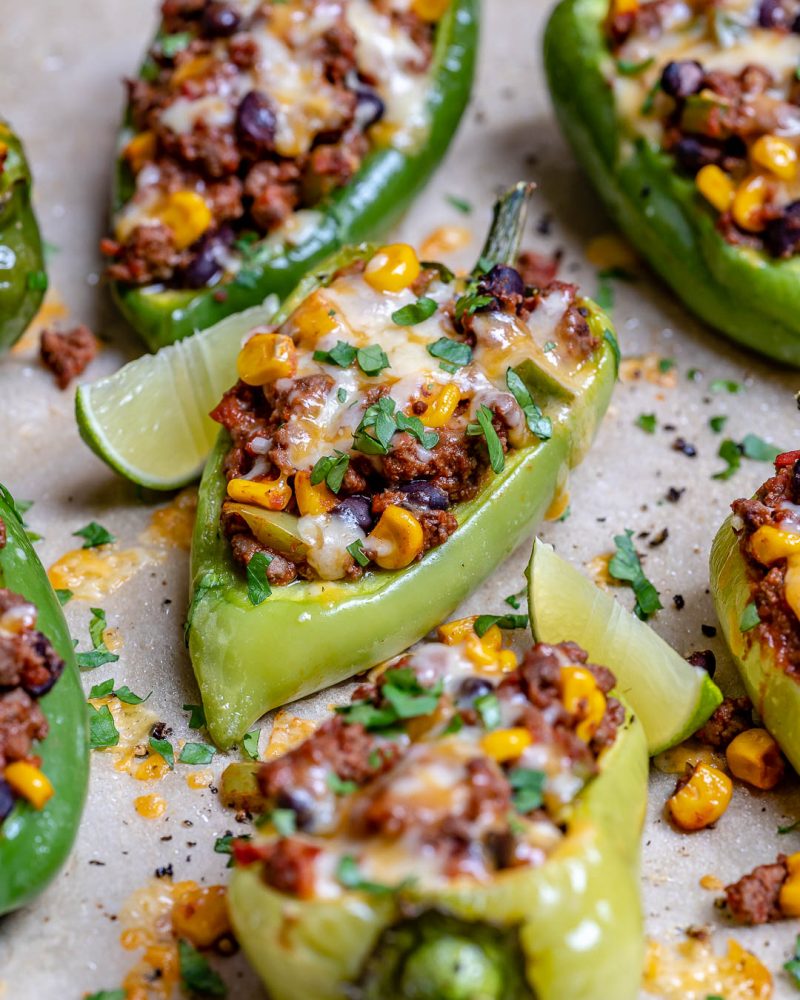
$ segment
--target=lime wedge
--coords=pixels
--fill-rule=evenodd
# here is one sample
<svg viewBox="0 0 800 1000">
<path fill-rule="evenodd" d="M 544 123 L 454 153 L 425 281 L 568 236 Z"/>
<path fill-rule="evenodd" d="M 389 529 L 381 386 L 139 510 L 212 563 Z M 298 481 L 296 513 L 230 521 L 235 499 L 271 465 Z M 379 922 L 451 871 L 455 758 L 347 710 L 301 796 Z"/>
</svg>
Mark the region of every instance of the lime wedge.
<svg viewBox="0 0 800 1000">
<path fill-rule="evenodd" d="M 173 490 L 197 479 L 220 429 L 207 415 L 236 379 L 236 359 L 244 337 L 254 328 L 269 322 L 279 303 L 273 295 L 261 305 L 232 316 L 191 337 L 134 360 L 110 376 L 79 388 L 76 397 L 76 417 L 81 435 L 92 450 L 112 468 L 136 484 L 156 490 Z"/>
<path fill-rule="evenodd" d="M 722 700 L 722 694 L 705 670 L 688 663 L 654 631 L 554 552 L 553 547 L 536 538 L 528 572 L 531 629 L 536 640 L 553 644 L 572 639 L 587 651 L 592 661 L 609 667 L 616 675 L 619 689 L 643 724 L 650 754 L 654 755 L 686 739 L 706 721 Z"/>
</svg>

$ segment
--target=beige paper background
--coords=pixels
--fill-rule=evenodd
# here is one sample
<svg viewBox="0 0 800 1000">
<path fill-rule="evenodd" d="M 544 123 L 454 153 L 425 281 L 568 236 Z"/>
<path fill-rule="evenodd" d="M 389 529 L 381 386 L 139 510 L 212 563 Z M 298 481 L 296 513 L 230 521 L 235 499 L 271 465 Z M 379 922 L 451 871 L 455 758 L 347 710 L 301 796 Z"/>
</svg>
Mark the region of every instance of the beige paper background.
<svg viewBox="0 0 800 1000">
<path fill-rule="evenodd" d="M 677 359 L 679 379 L 673 390 L 644 383 L 619 385 L 596 447 L 572 480 L 571 518 L 545 527 L 544 536 L 578 564 L 612 548 L 612 536 L 626 527 L 655 534 L 668 526 L 668 542 L 647 552 L 646 566 L 666 605 L 653 624 L 682 652 L 709 646 L 718 654 L 722 684 L 732 686 L 731 670 L 720 640 L 703 638 L 699 625 L 715 621 L 706 585 L 709 543 L 732 498 L 751 493 L 769 468 L 748 461 L 730 482 L 713 482 L 719 438 L 707 429 L 710 415 L 729 414 L 726 434 L 739 439 L 750 430 L 786 448 L 797 447 L 796 375 L 742 353 L 694 322 L 669 292 L 643 273 L 636 285 L 617 284 L 616 323 L 625 355 L 654 352 Z M 108 343 L 87 375 L 108 373 L 140 350 L 97 281 L 101 266 L 96 247 L 104 226 L 115 129 L 122 103 L 121 76 L 133 72 L 155 23 L 152 0 L 29 0 L 24 4 L 0 0 L 0 109 L 25 137 L 37 180 L 36 198 L 44 235 L 59 248 L 50 263 L 52 286 L 74 320 L 88 322 Z M 172 863 L 177 877 L 213 882 L 224 878 L 224 858 L 213 853 L 213 839 L 229 829 L 244 831 L 208 791 L 190 791 L 182 766 L 156 788 L 170 803 L 164 818 L 148 822 L 133 812 L 132 797 L 153 790 L 114 770 L 106 755 L 94 755 L 90 796 L 78 845 L 60 880 L 33 906 L 0 924 L 0 996 L 5 1000 L 60 1000 L 118 985 L 134 959 L 120 947 L 115 916 L 131 891 L 145 882 L 157 867 Z M 400 236 L 416 242 L 440 224 L 468 225 L 475 234 L 472 245 L 453 259 L 459 265 L 475 256 L 494 192 L 521 177 L 538 181 L 532 223 L 552 214 L 552 235 L 531 232 L 526 245 L 547 252 L 564 248 L 563 276 L 594 292 L 597 278 L 583 256 L 588 239 L 611 228 L 557 132 L 542 79 L 538 39 L 549 5 L 542 0 L 486 0 L 480 75 L 462 130 L 435 180 L 399 229 Z M 135 544 L 154 509 L 90 454 L 80 441 L 72 417 L 72 394 L 58 392 L 30 351 L 0 361 L 0 476 L 18 496 L 36 500 L 28 520 L 44 537 L 37 547 L 47 565 L 72 546 L 71 532 L 94 517 L 109 527 L 124 544 Z M 676 937 L 687 926 L 709 924 L 721 944 L 730 931 L 697 880 L 709 872 L 726 881 L 784 851 L 800 849 L 800 833 L 778 837 L 776 827 L 800 816 L 797 782 L 788 780 L 781 795 L 758 795 L 737 786 L 733 805 L 716 830 L 684 838 L 670 831 L 660 814 L 674 779 L 654 773 L 644 848 L 644 897 L 649 934 Z M 186 555 L 175 549 L 102 604 L 125 640 L 119 663 L 85 676 L 87 687 L 112 675 L 141 693 L 154 689 L 151 706 L 175 730 L 175 739 L 189 737 L 180 705 L 198 698 L 180 634 L 186 599 Z M 735 933 L 775 971 L 789 955 L 800 922 Z M 526 546 L 467 605 L 468 611 L 502 609 L 502 597 L 521 588 Z M 242 958 L 217 963 L 234 1000 L 263 996 Z M 66 610 L 70 625 L 84 647 L 89 612 L 87 604 L 73 600 Z M 677 430 L 647 436 L 633 424 L 640 412 L 653 412 Z M 740 396 L 710 394 L 711 378 L 733 378 L 747 386 Z M 468 198 L 476 208 L 466 219 L 444 201 L 448 193 Z M 678 434 L 696 444 L 700 455 L 692 460 L 670 448 Z M 776 972 L 776 997 L 797 996 L 782 972 Z M 670 485 L 687 489 L 678 506 L 662 502 Z M 330 692 L 297 710 L 317 714 L 332 699 Z M 684 375 L 690 367 L 702 368 L 704 379 L 692 384 Z M 675 593 L 685 596 L 684 611 L 672 608 Z M 214 761 L 217 773 L 234 754 Z"/>
</svg>

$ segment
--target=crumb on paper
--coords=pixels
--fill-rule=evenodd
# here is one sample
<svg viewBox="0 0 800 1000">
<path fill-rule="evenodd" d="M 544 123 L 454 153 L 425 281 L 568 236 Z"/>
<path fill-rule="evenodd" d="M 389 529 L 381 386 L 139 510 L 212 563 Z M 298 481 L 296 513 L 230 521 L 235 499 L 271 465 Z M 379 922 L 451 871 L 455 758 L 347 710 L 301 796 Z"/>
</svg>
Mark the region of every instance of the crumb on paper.
<svg viewBox="0 0 800 1000">
<path fill-rule="evenodd" d="M 668 364 L 669 360 L 656 353 L 650 353 L 645 355 L 628 357 L 624 358 L 621 363 L 619 376 L 621 381 L 626 383 L 644 381 L 665 388 L 674 388 L 677 384 L 677 367 L 673 364 Z"/>
<path fill-rule="evenodd" d="M 617 582 L 611 577 L 609 567 L 610 562 L 614 555 L 613 551 L 598 555 L 584 565 L 596 586 L 606 589 L 617 585 Z"/>
<path fill-rule="evenodd" d="M 465 248 L 472 242 L 473 236 L 472 232 L 468 227 L 457 225 L 446 225 L 434 229 L 422 242 L 419 249 L 421 260 L 437 260 L 441 257 Z"/>
<path fill-rule="evenodd" d="M 589 262 L 596 268 L 600 270 L 606 270 L 614 268 L 628 269 L 636 266 L 638 260 L 636 255 L 629 243 L 617 233 L 606 233 L 593 238 L 589 242 L 586 249 L 586 255 Z"/>
<path fill-rule="evenodd" d="M 318 728 L 315 722 L 294 715 L 283 709 L 277 712 L 274 719 L 273 726 L 264 755 L 264 759 L 273 759 L 286 753 L 301 743 Z"/>
</svg>

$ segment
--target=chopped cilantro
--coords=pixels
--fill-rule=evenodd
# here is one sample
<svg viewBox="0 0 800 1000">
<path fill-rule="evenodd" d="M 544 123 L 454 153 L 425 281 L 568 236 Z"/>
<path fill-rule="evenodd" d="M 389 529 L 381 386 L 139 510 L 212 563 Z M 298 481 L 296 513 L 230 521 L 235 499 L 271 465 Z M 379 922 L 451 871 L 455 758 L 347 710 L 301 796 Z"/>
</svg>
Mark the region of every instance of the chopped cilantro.
<svg viewBox="0 0 800 1000">
<path fill-rule="evenodd" d="M 63 606 L 67 604 L 74 596 L 73 591 L 67 588 L 57 588 L 55 592 L 60 604 Z"/>
<path fill-rule="evenodd" d="M 182 938 L 178 942 L 179 964 L 182 987 L 191 993 L 195 993 L 224 998 L 227 994 L 226 986 L 220 977 L 210 966 L 205 957 L 186 940 Z"/>
<path fill-rule="evenodd" d="M 480 309 L 484 308 L 493 304 L 495 300 L 493 296 L 478 292 L 476 287 L 470 286 L 465 294 L 457 299 L 455 307 L 455 319 L 460 321 L 465 313 L 471 315 Z"/>
<path fill-rule="evenodd" d="M 522 814 L 526 814 L 540 807 L 543 801 L 543 793 L 547 778 L 544 772 L 527 768 L 518 767 L 512 770 L 509 775 L 509 782 L 513 791 L 512 801 L 517 811 Z"/>
<path fill-rule="evenodd" d="M 101 990 L 89 995 L 85 995 L 85 1000 L 126 1000 L 127 995 L 127 991 L 123 989 L 118 989 L 116 990 Z"/>
<path fill-rule="evenodd" d="M 104 705 L 97 709 L 90 705 L 88 707 L 89 719 L 89 740 L 91 749 L 101 749 L 118 745 L 120 737 L 108 705 Z"/>
<path fill-rule="evenodd" d="M 718 451 L 718 455 L 726 462 L 726 468 L 714 474 L 712 478 L 718 480 L 727 480 L 740 468 L 741 464 L 742 451 L 739 444 L 731 439 L 724 439 L 721 444 Z"/>
<path fill-rule="evenodd" d="M 359 348 L 356 353 L 356 359 L 359 366 L 366 375 L 371 376 L 375 376 L 390 365 L 387 355 L 379 345 L 370 345 L 363 348 Z"/>
<path fill-rule="evenodd" d="M 337 390 L 336 396 L 339 403 L 342 404 L 346 402 L 347 398 L 347 393 L 345 389 L 340 386 Z"/>
<path fill-rule="evenodd" d="M 296 831 L 296 814 L 292 809 L 286 808 L 275 808 L 268 815 L 268 819 L 273 825 L 277 833 L 282 837 L 288 837 L 293 835 Z"/>
<path fill-rule="evenodd" d="M 686 376 L 689 381 L 698 381 L 702 379 L 703 375 L 702 370 L 695 368 L 691 368 L 687 370 Z"/>
<path fill-rule="evenodd" d="M 511 614 L 506 614 L 502 615 L 481 615 L 475 620 L 474 627 L 474 631 L 479 637 L 483 637 L 490 628 L 495 625 L 502 629 L 522 629 L 528 626 L 528 615 L 522 614 L 517 615 Z"/>
<path fill-rule="evenodd" d="M 390 440 L 397 429 L 397 422 L 395 418 L 395 402 L 388 396 L 383 396 L 375 403 L 368 407 L 354 434 L 354 441 L 353 448 L 367 455 L 388 454 Z M 369 429 L 374 429 L 374 435 L 367 433 Z"/>
<path fill-rule="evenodd" d="M 472 211 L 472 207 L 471 203 L 464 199 L 451 194 L 446 194 L 445 199 L 450 205 L 463 214 L 470 214 Z"/>
<path fill-rule="evenodd" d="M 76 660 L 81 670 L 91 670 L 108 663 L 119 661 L 119 656 L 109 651 L 103 638 L 106 627 L 106 615 L 103 609 L 97 608 L 90 608 L 92 616 L 89 626 L 89 633 L 93 648 L 89 651 L 76 653 Z"/>
<path fill-rule="evenodd" d="M 92 687 L 89 694 L 89 699 L 96 699 L 111 696 L 115 697 L 120 701 L 127 704 L 134 705 L 142 704 L 148 700 L 152 692 L 143 698 L 133 693 L 127 685 L 123 685 L 115 690 L 115 680 L 111 678 Z"/>
<path fill-rule="evenodd" d="M 427 451 L 433 448 L 438 444 L 439 436 L 437 432 L 427 429 L 422 423 L 419 417 L 413 416 L 407 416 L 399 410 L 395 415 L 395 419 L 398 431 L 410 433 Z"/>
<path fill-rule="evenodd" d="M 328 351 L 322 351 L 318 350 L 313 352 L 313 359 L 324 363 L 333 364 L 345 368 L 352 364 L 356 357 L 356 348 L 344 341 L 337 341 L 336 345 Z"/>
<path fill-rule="evenodd" d="M 438 307 L 437 303 L 432 299 L 428 297 L 421 297 L 415 303 L 411 303 L 395 311 L 392 315 L 392 320 L 396 325 L 403 326 L 414 326 L 430 318 L 436 311 Z"/>
<path fill-rule="evenodd" d="M 168 765 L 170 769 L 174 769 L 174 750 L 170 741 L 162 738 L 158 738 L 151 736 L 149 739 L 149 745 L 153 751 L 161 755 Z"/>
<path fill-rule="evenodd" d="M 660 77 L 658 77 L 648 91 L 642 104 L 639 112 L 643 115 L 649 115 L 652 111 L 654 107 L 656 97 L 660 89 Z"/>
<path fill-rule="evenodd" d="M 448 284 L 454 280 L 455 276 L 452 271 L 440 262 L 428 261 L 420 261 L 422 271 L 431 270 L 436 272 L 441 282 Z"/>
<path fill-rule="evenodd" d="M 739 623 L 740 630 L 743 632 L 749 631 L 760 624 L 760 618 L 758 610 L 754 602 L 750 602 L 744 609 L 741 615 Z"/>
<path fill-rule="evenodd" d="M 618 376 L 622 359 L 621 352 L 618 341 L 612 329 L 606 328 L 603 334 L 603 340 L 609 345 L 615 360 L 615 370 Z"/>
<path fill-rule="evenodd" d="M 370 563 L 370 559 L 364 550 L 362 539 L 356 539 L 354 542 L 347 546 L 346 550 L 360 567 L 365 567 Z"/>
<path fill-rule="evenodd" d="M 457 714 L 452 717 L 443 731 L 443 735 L 448 735 L 458 733 L 464 726 L 463 720 L 460 714 Z"/>
<path fill-rule="evenodd" d="M 409 719 L 433 713 L 437 708 L 442 691 L 442 683 L 439 682 L 429 689 L 422 686 L 411 668 L 397 668 L 385 672 L 385 682 L 381 689 L 382 696 L 395 712 L 398 719 Z"/>
<path fill-rule="evenodd" d="M 373 894 L 384 894 L 393 892 L 397 887 L 389 886 L 364 879 L 354 858 L 349 855 L 344 855 L 339 860 L 336 871 L 336 876 L 341 885 L 346 888 Z"/>
<path fill-rule="evenodd" d="M 441 338 L 427 347 L 428 353 L 432 356 L 457 367 L 468 365 L 472 360 L 472 349 L 468 344 L 445 337 Z"/>
<path fill-rule="evenodd" d="M 221 837 L 216 838 L 214 845 L 214 852 L 219 854 L 232 855 L 232 843 L 234 839 L 243 840 L 251 840 L 252 836 L 248 834 L 237 836 L 229 832 Z"/>
<path fill-rule="evenodd" d="M 649 68 L 654 63 L 654 57 L 650 57 L 642 61 L 636 62 L 628 60 L 622 59 L 617 60 L 616 65 L 618 72 L 624 76 L 635 76 L 639 75 Z"/>
<path fill-rule="evenodd" d="M 752 460 L 773 463 L 776 457 L 786 449 L 777 447 L 754 434 L 750 433 L 743 438 L 741 445 L 741 449 L 744 456 Z"/>
<path fill-rule="evenodd" d="M 520 599 L 526 599 L 527 591 L 524 589 L 519 592 L 508 596 L 504 598 L 505 603 L 509 604 L 513 609 L 518 610 L 520 606 Z"/>
<path fill-rule="evenodd" d="M 85 526 L 73 532 L 73 536 L 78 536 L 84 539 L 82 547 L 85 549 L 96 547 L 115 542 L 117 538 L 104 527 L 93 520 Z"/>
<path fill-rule="evenodd" d="M 709 387 L 712 392 L 726 392 L 732 394 L 736 394 L 742 391 L 742 387 L 741 384 L 733 380 L 723 379 L 713 379 L 710 384 Z"/>
<path fill-rule="evenodd" d="M 609 573 L 613 578 L 630 583 L 636 597 L 634 612 L 640 619 L 645 620 L 652 614 L 663 607 L 658 590 L 646 576 L 643 570 L 640 559 L 632 541 L 633 532 L 627 528 L 624 534 L 615 536 L 616 551 L 609 563 Z"/>
<path fill-rule="evenodd" d="M 613 281 L 618 280 L 629 282 L 635 280 L 633 275 L 621 267 L 611 267 L 598 272 L 597 276 L 598 282 L 598 289 L 595 298 L 601 308 L 608 311 L 614 309 L 615 295 Z"/>
<path fill-rule="evenodd" d="M 552 423 L 550 418 L 543 415 L 542 411 L 534 401 L 527 387 L 521 378 L 513 368 L 509 367 L 506 373 L 506 383 L 509 390 L 524 413 L 528 427 L 532 433 L 542 440 L 546 440 L 552 437 Z"/>
<path fill-rule="evenodd" d="M 479 697 L 475 700 L 474 705 L 480 716 L 484 727 L 488 730 L 492 730 L 498 728 L 501 723 L 501 717 L 500 704 L 497 696 L 493 693 L 487 693 Z"/>
<path fill-rule="evenodd" d="M 717 415 L 719 416 L 714 416 L 709 419 L 709 426 L 712 431 L 716 433 L 721 433 L 727 423 L 728 417 L 724 415 Z"/>
<path fill-rule="evenodd" d="M 159 47 L 163 56 L 170 59 L 188 47 L 192 40 L 192 35 L 188 32 L 179 32 L 162 36 L 159 42 Z"/>
<path fill-rule="evenodd" d="M 326 782 L 328 789 L 338 796 L 348 795 L 358 790 L 357 782 L 341 779 L 335 771 L 331 771 L 327 773 Z"/>
<path fill-rule="evenodd" d="M 256 552 L 249 561 L 246 572 L 248 599 L 252 605 L 257 606 L 263 603 L 271 594 L 271 589 L 268 579 L 268 568 L 274 557 L 264 552 Z"/>
<path fill-rule="evenodd" d="M 242 739 L 242 748 L 244 752 L 251 760 L 259 760 L 259 748 L 260 730 L 253 730 L 246 733 Z"/>
<path fill-rule="evenodd" d="M 784 835 L 789 834 L 797 830 L 800 826 L 800 819 L 788 825 L 778 827 L 777 832 L 780 835 Z"/>
<path fill-rule="evenodd" d="M 653 413 L 641 413 L 635 421 L 636 426 L 637 426 L 647 433 L 654 434 L 657 427 L 657 416 Z"/>
<path fill-rule="evenodd" d="M 206 719 L 204 709 L 202 705 L 184 704 L 182 710 L 190 712 L 190 717 L 188 722 L 189 728 L 197 730 L 206 727 Z"/>
<path fill-rule="evenodd" d="M 348 454 L 337 450 L 333 456 L 326 456 L 318 460 L 313 468 L 310 479 L 312 485 L 317 485 L 324 481 L 328 487 L 334 494 L 338 494 L 350 461 Z"/>
<path fill-rule="evenodd" d="M 793 958 L 788 961 L 784 964 L 784 968 L 794 982 L 794 985 L 800 988 L 800 936 L 797 936 Z"/>
<path fill-rule="evenodd" d="M 556 349 L 556 345 L 555 341 L 549 340 L 543 346 L 543 352 L 548 353 Z"/>
<path fill-rule="evenodd" d="M 493 425 L 493 413 L 486 405 L 482 404 L 477 413 L 477 423 L 472 423 L 467 426 L 467 434 L 471 436 L 483 435 L 486 441 L 491 467 L 496 474 L 500 474 L 505 466 L 505 458 L 501 442 Z"/>
<path fill-rule="evenodd" d="M 369 731 L 374 731 L 390 729 L 395 727 L 398 720 L 396 713 L 392 708 L 379 708 L 366 701 L 357 701 L 348 705 L 336 707 L 336 712 L 344 717 L 347 724 L 361 724 Z"/>
<path fill-rule="evenodd" d="M 665 374 L 672 370 L 676 365 L 676 361 L 672 358 L 660 358 L 658 364 L 659 373 Z"/>
<path fill-rule="evenodd" d="M 205 765 L 211 762 L 216 752 L 215 748 L 205 743 L 187 742 L 182 749 L 179 758 L 179 762 L 191 765 Z"/>
</svg>

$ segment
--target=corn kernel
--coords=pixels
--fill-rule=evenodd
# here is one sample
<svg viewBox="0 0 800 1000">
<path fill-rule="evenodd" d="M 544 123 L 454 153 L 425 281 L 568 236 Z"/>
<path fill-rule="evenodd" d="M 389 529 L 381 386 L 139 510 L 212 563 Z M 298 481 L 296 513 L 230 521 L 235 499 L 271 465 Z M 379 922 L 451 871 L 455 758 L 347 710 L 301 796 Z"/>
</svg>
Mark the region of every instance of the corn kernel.
<svg viewBox="0 0 800 1000">
<path fill-rule="evenodd" d="M 471 616 L 444 623 L 437 628 L 437 636 L 440 641 L 447 645 L 457 645 L 476 635 L 474 628 L 475 621 L 477 616 Z"/>
<path fill-rule="evenodd" d="M 580 720 L 575 732 L 581 740 L 589 742 L 599 726 L 606 711 L 606 697 L 599 688 L 593 675 L 586 668 L 577 666 L 561 667 L 561 700 L 566 710 L 572 715 L 577 715 Z"/>
<path fill-rule="evenodd" d="M 291 499 L 292 491 L 285 477 L 281 475 L 275 480 L 260 482 L 244 479 L 233 479 L 228 482 L 227 492 L 231 499 L 239 503 L 254 504 L 265 509 L 278 511 L 285 509 Z"/>
<path fill-rule="evenodd" d="M 40 768 L 26 761 L 17 761 L 8 765 L 4 774 L 5 779 L 8 784 L 17 795 L 24 798 L 38 810 L 42 809 L 54 793 L 54 789 L 50 781 Z"/>
<path fill-rule="evenodd" d="M 335 311 L 318 291 L 304 300 L 291 316 L 291 322 L 299 337 L 299 342 L 304 346 L 314 346 L 320 338 L 336 330 L 339 326 Z"/>
<path fill-rule="evenodd" d="M 450 5 L 450 0 L 412 0 L 411 9 L 421 20 L 431 23 L 440 20 Z"/>
<path fill-rule="evenodd" d="M 730 804 L 733 788 L 731 780 L 724 772 L 713 766 L 705 763 L 700 763 L 695 768 L 688 782 L 669 798 L 667 805 L 669 813 L 676 826 L 685 831 L 695 831 L 703 829 L 716 822 L 724 813 Z"/>
<path fill-rule="evenodd" d="M 380 248 L 368 263 L 364 273 L 364 280 L 377 291 L 390 292 L 399 292 L 409 287 L 418 278 L 421 268 L 415 250 L 407 244 L 392 244 Z"/>
<path fill-rule="evenodd" d="M 639 4 L 639 0 L 612 0 L 611 11 L 612 16 L 615 16 L 634 13 L 638 10 Z"/>
<path fill-rule="evenodd" d="M 513 650 L 509 649 L 505 649 L 499 651 L 498 658 L 498 671 L 501 673 L 509 673 L 513 671 L 517 668 L 518 662 L 517 657 Z"/>
<path fill-rule="evenodd" d="M 790 181 L 797 176 L 797 151 L 790 143 L 783 139 L 773 135 L 763 135 L 757 139 L 751 148 L 750 152 L 752 160 L 758 165 L 765 168 L 783 180 Z"/>
<path fill-rule="evenodd" d="M 715 164 L 708 164 L 699 171 L 696 177 L 696 186 L 705 199 L 720 212 L 727 212 L 731 207 L 735 194 L 735 186 L 731 177 Z"/>
<path fill-rule="evenodd" d="M 791 855 L 786 859 L 786 863 L 788 875 L 780 891 L 779 900 L 779 907 L 784 916 L 791 918 L 800 917 L 800 852 Z"/>
<path fill-rule="evenodd" d="M 192 881 L 176 884 L 173 891 L 174 897 L 174 904 L 172 912 L 172 927 L 177 937 L 187 939 L 196 947 L 202 949 L 210 948 L 217 941 L 231 931 L 226 902 L 226 888 L 221 885 L 202 887 Z"/>
<path fill-rule="evenodd" d="M 532 744 L 532 736 L 527 729 L 520 727 L 513 727 L 506 729 L 496 730 L 485 734 L 481 740 L 481 747 L 485 754 L 500 763 L 518 758 L 527 747 Z"/>
<path fill-rule="evenodd" d="M 753 728 L 738 735 L 729 745 L 726 751 L 727 762 L 733 776 L 761 790 L 771 790 L 778 784 L 784 774 L 784 764 L 779 745 L 765 729 Z"/>
<path fill-rule="evenodd" d="M 203 76 L 211 69 L 215 61 L 214 57 L 210 55 L 202 55 L 188 58 L 177 67 L 170 78 L 170 86 L 174 89 L 179 88 L 182 84 L 191 79 L 195 79 Z"/>
<path fill-rule="evenodd" d="M 784 592 L 786 600 L 788 604 L 798 619 L 800 619 L 800 554 L 789 556 L 787 563 L 787 568 L 784 580 Z"/>
<path fill-rule="evenodd" d="M 426 427 L 437 428 L 445 426 L 453 415 L 460 401 L 461 393 L 457 386 L 452 383 L 445 384 L 436 396 L 429 404 L 419 419 Z"/>
<path fill-rule="evenodd" d="M 172 231 L 175 245 L 178 250 L 185 249 L 195 242 L 210 226 L 213 218 L 210 208 L 201 195 L 191 190 L 180 190 L 167 195 L 159 204 L 154 213 L 155 217 Z"/>
<path fill-rule="evenodd" d="M 316 515 L 328 512 L 334 508 L 339 501 L 324 481 L 315 485 L 311 485 L 311 473 L 302 471 L 295 474 L 294 485 L 295 495 L 298 508 L 301 515 Z"/>
<path fill-rule="evenodd" d="M 268 384 L 279 379 L 292 377 L 297 369 L 297 353 L 293 340 L 288 336 L 270 332 L 257 332 L 245 343 L 237 358 L 237 370 L 240 378 L 249 385 L 259 386 Z"/>
<path fill-rule="evenodd" d="M 377 564 L 384 569 L 399 569 L 407 566 L 422 553 L 424 542 L 423 531 L 419 521 L 412 513 L 401 507 L 391 504 L 384 511 L 375 527 L 367 539 L 366 550 Z"/>
<path fill-rule="evenodd" d="M 750 538 L 750 550 L 754 557 L 764 565 L 768 565 L 780 559 L 788 557 L 793 554 L 800 554 L 800 534 L 793 533 L 784 531 L 771 525 L 762 525 Z"/>
<path fill-rule="evenodd" d="M 756 232 L 762 231 L 766 225 L 763 215 L 763 210 L 769 195 L 769 182 L 765 176 L 758 174 L 753 174 L 741 182 L 735 193 L 732 205 L 732 214 L 736 224 L 747 231 Z"/>
<path fill-rule="evenodd" d="M 136 135 L 128 142 L 123 151 L 123 156 L 128 163 L 132 172 L 137 175 L 144 165 L 155 158 L 156 144 L 156 137 L 154 131 L 148 130 Z"/>
</svg>

